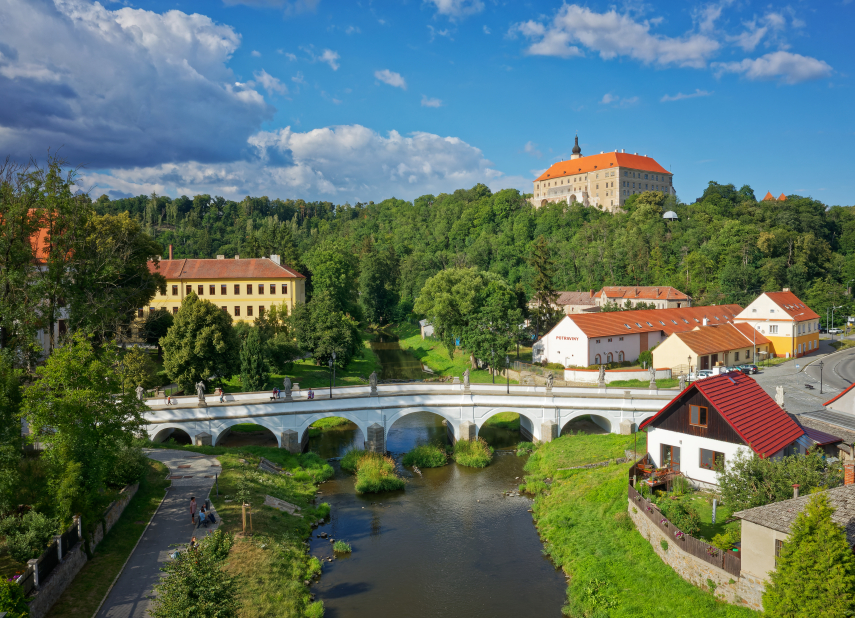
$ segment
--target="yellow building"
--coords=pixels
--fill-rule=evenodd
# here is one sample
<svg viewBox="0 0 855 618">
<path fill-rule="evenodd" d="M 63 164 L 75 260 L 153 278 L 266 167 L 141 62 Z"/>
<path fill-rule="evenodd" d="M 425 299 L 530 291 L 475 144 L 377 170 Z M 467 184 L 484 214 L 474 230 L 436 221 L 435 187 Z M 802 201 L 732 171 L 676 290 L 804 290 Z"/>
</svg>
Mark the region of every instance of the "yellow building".
<svg viewBox="0 0 855 618">
<path fill-rule="evenodd" d="M 820 317 L 787 288 L 780 292 L 764 292 L 735 317 L 735 322 L 749 324 L 769 339 L 773 353 L 778 357 L 799 357 L 813 352 L 818 348 Z"/>
<path fill-rule="evenodd" d="M 160 260 L 158 267 L 149 261 L 149 270 L 163 274 L 166 280 L 166 294 L 157 293 L 148 310 L 165 309 L 173 314 L 177 313 L 183 299 L 192 292 L 200 298 L 208 300 L 229 313 L 236 320 L 251 322 L 269 310 L 272 305 L 286 304 L 290 314 L 295 304 L 305 302 L 305 276 L 280 263 L 279 255 L 272 255 L 268 258 L 228 259 L 218 255 L 216 259 L 174 259 Z M 139 317 L 144 317 L 145 309 L 139 308 Z"/>
</svg>

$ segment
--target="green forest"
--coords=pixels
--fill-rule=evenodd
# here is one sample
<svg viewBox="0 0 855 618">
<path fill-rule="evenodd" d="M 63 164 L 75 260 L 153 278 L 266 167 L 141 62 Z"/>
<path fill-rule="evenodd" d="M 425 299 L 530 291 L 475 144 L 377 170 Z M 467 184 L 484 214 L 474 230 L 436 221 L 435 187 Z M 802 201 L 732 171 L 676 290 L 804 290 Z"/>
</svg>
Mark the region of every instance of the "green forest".
<svg viewBox="0 0 855 618">
<path fill-rule="evenodd" d="M 578 205 L 552 204 L 535 210 L 517 190 L 504 190 L 494 194 L 482 184 L 448 194 L 422 196 L 411 202 L 392 198 L 378 203 L 342 204 L 249 197 L 239 202 L 203 195 L 176 198 L 154 195 L 112 200 L 103 195 L 93 203 L 98 214 L 130 213 L 163 248 L 173 243 L 175 258 L 211 258 L 217 255 L 251 257 L 280 254 L 284 260 L 311 278 L 312 253 L 333 248 L 354 259 L 354 274 L 381 269 L 386 303 L 394 303 L 398 310 L 387 316 L 390 320 L 409 312 L 428 278 L 445 269 L 474 267 L 500 275 L 512 288 L 520 284 L 530 298 L 534 293 L 535 268 L 530 258 L 538 237 L 545 237 L 554 265 L 553 290 L 597 289 L 603 285 L 672 285 L 693 297 L 695 304 L 747 303 L 761 292 L 789 287 L 823 317 L 827 306 L 844 306 L 834 314 L 843 316 L 851 311 L 847 289 L 855 275 L 855 217 L 850 207 L 828 207 L 818 200 L 792 195 L 785 201 L 758 202 L 751 187 L 711 182 L 698 200 L 687 204 L 653 191 L 629 197 L 624 213 L 614 215 Z M 676 212 L 679 220 L 668 222 L 661 217 L 667 209 Z"/>
</svg>

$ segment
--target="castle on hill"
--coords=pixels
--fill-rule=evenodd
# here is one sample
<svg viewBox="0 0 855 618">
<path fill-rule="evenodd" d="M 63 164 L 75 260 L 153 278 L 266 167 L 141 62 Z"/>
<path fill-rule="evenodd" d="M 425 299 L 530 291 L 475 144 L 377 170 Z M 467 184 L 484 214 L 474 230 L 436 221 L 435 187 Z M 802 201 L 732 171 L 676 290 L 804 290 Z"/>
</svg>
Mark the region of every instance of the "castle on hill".
<svg viewBox="0 0 855 618">
<path fill-rule="evenodd" d="M 660 191 L 668 195 L 676 195 L 673 185 L 673 174 L 657 163 L 653 158 L 635 153 L 626 153 L 623 149 L 583 157 L 577 135 L 570 159 L 555 163 L 533 182 L 533 195 L 530 201 L 536 208 L 553 202 L 578 202 L 586 206 L 596 207 L 609 212 L 618 212 L 629 196 L 646 191 Z"/>
</svg>

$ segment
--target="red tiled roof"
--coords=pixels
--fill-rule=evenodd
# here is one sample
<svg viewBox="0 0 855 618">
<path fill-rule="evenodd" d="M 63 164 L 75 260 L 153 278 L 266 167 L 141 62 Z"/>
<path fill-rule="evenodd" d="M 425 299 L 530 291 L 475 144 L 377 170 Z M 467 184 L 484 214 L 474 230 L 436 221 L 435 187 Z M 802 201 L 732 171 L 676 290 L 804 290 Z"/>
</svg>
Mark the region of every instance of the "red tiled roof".
<svg viewBox="0 0 855 618">
<path fill-rule="evenodd" d="M 702 324 L 703 317 L 707 317 L 710 323 L 721 324 L 731 320 L 743 309 L 738 305 L 730 305 L 708 306 L 666 309 L 617 311 L 572 315 L 563 318 L 571 320 L 589 337 L 620 335 L 635 333 L 663 331 L 667 335 L 677 332 L 689 331 Z"/>
<path fill-rule="evenodd" d="M 789 291 L 783 291 L 781 292 L 765 292 L 764 294 L 768 297 L 779 307 L 786 312 L 789 316 L 794 318 L 798 315 L 797 321 L 804 321 L 821 317 L 808 307 L 793 293 Z"/>
<path fill-rule="evenodd" d="M 855 387 L 855 382 L 848 387 L 839 393 L 834 397 L 823 404 L 823 406 L 827 406 L 836 401 Z"/>
<path fill-rule="evenodd" d="M 783 193 L 777 198 L 779 202 L 780 201 L 786 201 L 787 199 L 786 195 Z"/>
<path fill-rule="evenodd" d="M 582 292 L 578 291 L 565 291 L 561 292 L 557 292 L 558 296 L 556 304 L 561 306 L 570 305 L 587 305 L 594 306 L 596 302 L 589 291 Z"/>
<path fill-rule="evenodd" d="M 684 293 L 670 286 L 604 286 L 595 296 L 601 296 L 605 293 L 608 298 L 618 298 L 648 300 L 689 300 L 689 297 Z"/>
<path fill-rule="evenodd" d="M 658 164 L 655 160 L 647 156 L 624 153 L 609 152 L 601 154 L 592 155 L 570 160 L 562 161 L 554 164 L 535 180 L 538 181 L 591 172 L 597 172 L 608 169 L 615 169 L 619 167 L 670 175 L 671 173 Z"/>
<path fill-rule="evenodd" d="M 770 193 L 772 192 L 767 192 L 762 201 L 775 201 L 775 197 Z"/>
<path fill-rule="evenodd" d="M 649 425 L 675 405 L 684 393 L 691 389 L 697 389 L 733 428 L 745 442 L 762 458 L 770 456 L 787 446 L 803 435 L 805 431 L 750 377 L 738 372 L 733 372 L 696 381 L 655 415 L 641 423 L 640 429 Z"/>
<path fill-rule="evenodd" d="M 260 278 L 268 279 L 273 278 L 305 278 L 303 275 L 284 265 L 279 265 L 267 258 L 248 259 L 194 259 L 160 260 L 158 269 L 151 260 L 148 265 L 150 272 L 160 272 L 167 280 L 180 279 L 237 279 Z"/>
<path fill-rule="evenodd" d="M 769 339 L 754 330 L 750 324 L 743 323 L 737 324 L 728 322 L 727 324 L 719 326 L 701 326 L 694 330 L 673 334 L 697 354 L 702 355 L 744 348 L 755 344 L 754 336 L 756 335 L 756 344 L 766 344 L 770 343 Z"/>
</svg>

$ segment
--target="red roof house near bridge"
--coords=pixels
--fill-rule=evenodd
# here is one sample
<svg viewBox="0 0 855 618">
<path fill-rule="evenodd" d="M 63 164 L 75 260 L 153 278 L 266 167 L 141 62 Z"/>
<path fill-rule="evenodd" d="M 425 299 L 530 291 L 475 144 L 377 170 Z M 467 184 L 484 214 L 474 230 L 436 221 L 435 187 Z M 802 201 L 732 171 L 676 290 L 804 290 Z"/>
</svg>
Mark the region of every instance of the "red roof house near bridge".
<svg viewBox="0 0 855 618">
<path fill-rule="evenodd" d="M 806 452 L 814 443 L 800 426 L 750 377 L 737 371 L 708 378 L 694 382 L 652 417 L 641 423 L 639 429 L 648 428 L 648 455 L 657 466 L 671 466 L 697 484 L 708 486 L 716 485 L 715 467 L 731 460 L 741 450 L 750 450 L 762 458 L 773 457 Z"/>
</svg>

